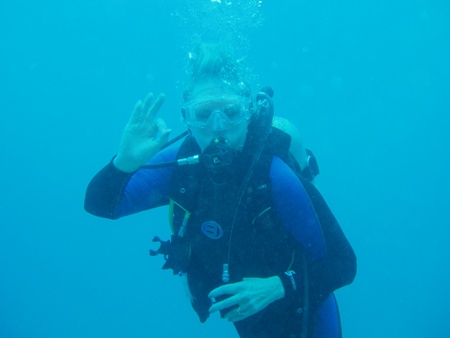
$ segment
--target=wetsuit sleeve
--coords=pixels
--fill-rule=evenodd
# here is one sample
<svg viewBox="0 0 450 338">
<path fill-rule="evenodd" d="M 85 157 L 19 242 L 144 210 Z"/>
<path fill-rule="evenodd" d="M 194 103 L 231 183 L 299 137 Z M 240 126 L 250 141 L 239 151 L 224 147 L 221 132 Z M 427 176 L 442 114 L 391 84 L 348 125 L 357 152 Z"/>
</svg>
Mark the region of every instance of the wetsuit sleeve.
<svg viewBox="0 0 450 338">
<path fill-rule="evenodd" d="M 273 203 L 276 214 L 287 229 L 297 240 L 303 248 L 307 259 L 307 270 L 309 285 L 309 301 L 311 309 L 317 309 L 320 305 L 331 293 L 339 288 L 352 282 L 356 273 L 356 257 L 349 243 L 337 221 L 321 195 L 315 187 L 305 180 L 299 178 L 276 156 L 272 162 L 271 173 L 273 196 Z M 302 304 L 302 299 L 304 283 L 304 277 L 301 270 L 301 260 L 297 260 L 297 263 L 292 267 L 296 274 L 281 274 L 280 277 L 285 288 L 286 297 L 292 297 L 296 299 L 296 303 Z"/>
<path fill-rule="evenodd" d="M 308 181 L 302 179 L 302 184 L 311 200 L 321 226 L 326 246 L 327 253 L 325 259 L 319 260 L 311 263 L 308 267 L 308 276 L 310 281 L 309 289 L 312 296 L 310 300 L 312 306 L 319 306 L 328 296 L 332 292 L 346 285 L 350 284 L 354 280 L 356 273 L 356 256 L 342 229 L 322 196 L 316 188 Z"/>
<path fill-rule="evenodd" d="M 94 177 L 88 185 L 85 197 L 84 207 L 86 211 L 96 216 L 112 219 L 116 219 L 120 217 L 116 212 L 116 207 L 120 202 L 122 198 L 124 190 L 129 180 L 130 180 L 134 173 L 126 173 L 121 171 L 116 168 L 112 161 L 100 171 Z"/>
<path fill-rule="evenodd" d="M 154 169 L 141 169 L 133 173 L 126 173 L 117 169 L 112 161 L 99 172 L 96 174 L 87 187 L 84 206 L 86 211 L 96 216 L 112 219 L 117 219 L 124 216 L 163 205 L 168 203 L 168 191 L 172 177 L 173 169 L 169 167 Z M 177 148 L 170 148 L 159 153 L 150 160 L 149 164 L 167 162 L 174 160 L 177 152 Z"/>
</svg>

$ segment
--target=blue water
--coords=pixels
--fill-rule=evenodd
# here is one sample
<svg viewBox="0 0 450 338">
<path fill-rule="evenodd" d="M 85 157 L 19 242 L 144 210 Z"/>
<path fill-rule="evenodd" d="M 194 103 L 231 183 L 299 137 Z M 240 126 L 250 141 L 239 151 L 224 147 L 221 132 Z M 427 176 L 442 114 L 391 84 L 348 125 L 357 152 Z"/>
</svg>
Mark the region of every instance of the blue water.
<svg viewBox="0 0 450 338">
<path fill-rule="evenodd" d="M 205 325 L 199 323 L 186 298 L 180 280 L 160 268 L 162 261 L 148 256 L 152 235 L 168 236 L 166 210 L 162 208 L 116 221 L 101 220 L 83 212 L 84 191 L 89 180 L 116 153 L 122 130 L 136 101 L 150 91 L 165 92 L 167 100 L 160 114 L 175 133 L 183 130 L 179 112 L 188 54 L 196 40 L 214 41 L 220 37 L 234 46 L 239 57 L 245 59 L 255 88 L 270 84 L 275 91 L 276 114 L 287 117 L 300 128 L 305 144 L 315 153 L 322 171 L 316 183 L 334 212 L 357 253 L 359 266 L 355 283 L 337 292 L 345 337 L 450 337 L 447 315 L 450 311 L 450 275 L 448 271 L 450 227 L 449 171 L 450 53 L 450 3 L 446 1 L 386 1 L 366 2 L 353 0 L 312 2 L 300 1 L 182 1 L 104 0 L 56 1 L 2 0 L 0 8 L 0 337 L 14 338 L 93 337 L 237 337 L 232 327 L 215 316 Z"/>
</svg>

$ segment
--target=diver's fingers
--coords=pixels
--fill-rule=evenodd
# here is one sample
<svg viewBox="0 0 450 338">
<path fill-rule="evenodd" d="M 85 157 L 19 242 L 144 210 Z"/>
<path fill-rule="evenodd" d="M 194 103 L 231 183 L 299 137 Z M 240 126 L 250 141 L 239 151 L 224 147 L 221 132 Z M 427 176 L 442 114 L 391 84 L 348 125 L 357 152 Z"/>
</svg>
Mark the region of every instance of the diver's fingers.
<svg viewBox="0 0 450 338">
<path fill-rule="evenodd" d="M 167 129 L 166 123 L 165 123 L 163 119 L 159 118 L 156 118 L 153 123 L 156 130 L 160 133 Z"/>
<path fill-rule="evenodd" d="M 164 103 L 165 95 L 163 94 L 159 94 L 155 101 L 148 110 L 149 111 L 145 111 L 146 115 L 145 120 L 146 123 L 151 123 L 155 118 L 159 110 L 163 104 Z"/>
<path fill-rule="evenodd" d="M 240 299 L 241 298 L 235 295 L 218 302 L 214 304 L 210 307 L 209 312 L 212 313 L 222 310 L 239 305 Z"/>
<path fill-rule="evenodd" d="M 241 283 L 235 283 L 231 284 L 226 284 L 218 287 L 210 292 L 208 296 L 210 298 L 215 298 L 224 295 L 230 295 L 235 294 L 239 291 L 239 287 L 237 286 Z"/>
<path fill-rule="evenodd" d="M 147 114 L 148 111 L 150 107 L 154 97 L 154 94 L 151 92 L 149 92 L 146 96 L 144 100 L 143 106 L 142 109 L 143 114 Z"/>
<path fill-rule="evenodd" d="M 135 105 L 132 113 L 130 117 L 129 124 L 134 124 L 139 122 L 141 118 L 142 106 L 142 102 L 140 99 Z"/>
</svg>

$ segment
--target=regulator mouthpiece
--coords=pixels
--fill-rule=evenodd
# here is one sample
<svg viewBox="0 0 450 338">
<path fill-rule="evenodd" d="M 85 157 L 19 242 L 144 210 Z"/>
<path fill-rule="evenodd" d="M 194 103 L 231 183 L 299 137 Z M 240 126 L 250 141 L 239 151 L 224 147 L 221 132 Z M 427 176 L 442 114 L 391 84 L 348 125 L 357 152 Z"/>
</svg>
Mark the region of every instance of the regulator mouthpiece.
<svg viewBox="0 0 450 338">
<path fill-rule="evenodd" d="M 237 156 L 236 155 L 236 151 L 229 147 L 226 140 L 221 138 L 215 138 L 205 149 L 200 158 L 201 163 L 204 165 L 207 171 L 214 183 L 221 184 L 228 182 L 231 178 L 234 172 L 233 165 Z"/>
</svg>

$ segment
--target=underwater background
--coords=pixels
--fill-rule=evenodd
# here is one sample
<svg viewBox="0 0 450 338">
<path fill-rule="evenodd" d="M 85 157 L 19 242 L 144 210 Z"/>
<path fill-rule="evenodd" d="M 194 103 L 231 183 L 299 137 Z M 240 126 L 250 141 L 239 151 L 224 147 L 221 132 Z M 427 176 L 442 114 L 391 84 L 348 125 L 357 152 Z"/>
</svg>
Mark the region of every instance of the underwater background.
<svg viewBox="0 0 450 338">
<path fill-rule="evenodd" d="M 223 40 L 235 49 L 237 57 L 247 64 L 254 90 L 269 84 L 275 91 L 275 115 L 287 117 L 300 128 L 305 145 L 315 152 L 321 171 L 316 183 L 348 237 L 358 257 L 358 274 L 353 284 L 336 292 L 340 307 L 344 337 L 450 337 L 448 318 L 450 311 L 450 202 L 449 191 L 450 151 L 450 4 L 448 0 L 374 1 L 221 0 L 103 0 L 57 1 L 1 0 L 0 11 L 0 338 L 100 337 L 237 337 L 232 325 L 215 316 L 202 326 L 186 298 L 181 279 L 160 268 L 163 260 L 147 255 L 154 235 L 169 237 L 166 207 L 113 221 L 96 218 L 83 211 L 84 193 L 89 180 L 116 154 L 122 131 L 138 99 L 143 99 L 148 91 L 164 92 L 167 99 L 160 113 L 175 135 L 184 130 L 179 115 L 189 53 L 197 42 Z"/>
</svg>

